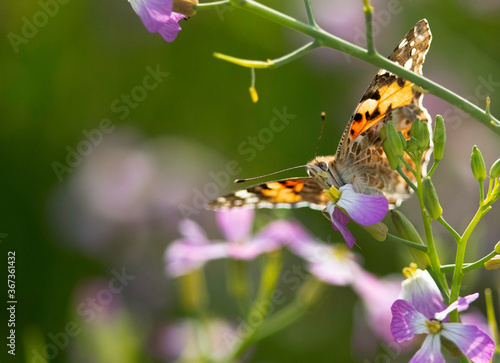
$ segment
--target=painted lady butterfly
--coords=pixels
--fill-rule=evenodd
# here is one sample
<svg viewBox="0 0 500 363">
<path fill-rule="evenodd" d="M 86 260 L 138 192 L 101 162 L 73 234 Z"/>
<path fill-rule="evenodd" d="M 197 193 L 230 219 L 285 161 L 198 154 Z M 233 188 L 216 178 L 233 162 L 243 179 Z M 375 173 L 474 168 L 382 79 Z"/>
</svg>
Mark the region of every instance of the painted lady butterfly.
<svg viewBox="0 0 500 363">
<path fill-rule="evenodd" d="M 262 183 L 218 198 L 207 205 L 207 209 L 223 209 L 244 206 L 262 208 L 286 208 L 307 206 L 316 209 L 324 209 L 328 200 L 322 190 L 329 190 L 332 185 L 338 188 L 346 184 L 352 184 L 357 192 L 367 194 L 384 194 L 392 208 L 409 197 L 411 190 L 403 178 L 395 171 L 391 169 L 385 154 L 381 146 L 383 141 L 380 135 L 380 131 L 383 125 L 392 120 L 399 131 L 409 140 L 412 122 L 417 118 L 429 124 L 430 117 L 422 104 L 422 93 L 412 87 L 411 83 L 383 69 L 378 72 L 361 99 L 342 136 L 334 156 L 318 156 L 306 165 L 309 177 L 300 177 Z M 422 66 L 431 41 L 431 35 L 427 20 L 422 19 L 413 27 L 388 58 L 415 73 L 422 74 Z M 414 176 L 408 172 L 408 177 L 414 181 Z M 431 150 L 426 154 L 426 159 L 430 158 Z M 423 164 L 423 175 L 427 164 Z"/>
</svg>

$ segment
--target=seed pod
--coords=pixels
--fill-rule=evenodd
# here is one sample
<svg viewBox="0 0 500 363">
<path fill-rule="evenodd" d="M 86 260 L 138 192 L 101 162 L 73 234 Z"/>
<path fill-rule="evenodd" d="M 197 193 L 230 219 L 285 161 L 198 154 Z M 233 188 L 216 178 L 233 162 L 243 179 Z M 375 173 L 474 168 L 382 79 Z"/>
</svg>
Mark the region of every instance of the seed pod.
<svg viewBox="0 0 500 363">
<path fill-rule="evenodd" d="M 495 161 L 490 170 L 490 177 L 494 179 L 498 178 L 500 175 L 500 158 L 496 161 Z"/>
<path fill-rule="evenodd" d="M 443 119 L 441 115 L 436 115 L 436 123 L 434 131 L 434 160 L 441 160 L 443 157 L 444 149 L 446 141 L 446 133 L 445 124 Z"/>
<path fill-rule="evenodd" d="M 441 206 L 440 206 L 436 191 L 429 177 L 426 177 L 423 182 L 423 197 L 424 203 L 429 214 L 432 219 L 438 219 L 442 215 L 443 211 Z"/>
<path fill-rule="evenodd" d="M 398 232 L 401 237 L 408 240 L 419 244 L 424 245 L 424 244 L 418 232 L 411 222 L 400 211 L 394 210 L 390 212 L 394 224 Z M 410 247 L 410 252 L 412 255 L 414 261 L 420 269 L 425 269 L 430 263 L 428 255 L 422 251 Z"/>
<path fill-rule="evenodd" d="M 387 125 L 387 138 L 390 146 L 396 156 L 402 156 L 404 152 L 403 144 L 393 123 L 389 122 Z"/>
<path fill-rule="evenodd" d="M 471 168 L 475 179 L 479 181 L 482 181 L 486 179 L 486 172 L 484 160 L 480 151 L 477 147 L 475 144 L 471 156 Z"/>
</svg>

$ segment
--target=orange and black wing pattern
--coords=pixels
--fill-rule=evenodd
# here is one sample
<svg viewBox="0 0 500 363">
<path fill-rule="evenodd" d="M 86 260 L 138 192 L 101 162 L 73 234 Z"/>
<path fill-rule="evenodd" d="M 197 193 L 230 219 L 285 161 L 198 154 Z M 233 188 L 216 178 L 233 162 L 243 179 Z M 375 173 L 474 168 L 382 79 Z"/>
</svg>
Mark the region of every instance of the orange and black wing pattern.
<svg viewBox="0 0 500 363">
<path fill-rule="evenodd" d="M 314 179 L 309 177 L 301 178 L 300 177 L 268 182 L 259 184 L 222 196 L 207 204 L 207 209 L 228 209 L 236 207 L 259 208 L 287 208 L 310 207 L 316 209 L 323 209 L 328 201 L 318 184 Z"/>
</svg>

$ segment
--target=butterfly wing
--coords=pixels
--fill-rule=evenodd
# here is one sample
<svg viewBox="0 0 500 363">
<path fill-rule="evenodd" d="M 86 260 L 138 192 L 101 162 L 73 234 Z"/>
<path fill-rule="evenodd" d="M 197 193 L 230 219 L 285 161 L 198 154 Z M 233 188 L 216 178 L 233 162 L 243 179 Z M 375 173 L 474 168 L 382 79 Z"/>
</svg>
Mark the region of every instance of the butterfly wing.
<svg viewBox="0 0 500 363">
<path fill-rule="evenodd" d="M 343 179 L 349 181 L 354 178 L 366 193 L 374 193 L 380 191 L 388 198 L 391 205 L 397 204 L 410 196 L 410 188 L 401 176 L 390 168 L 388 161 L 381 147 L 382 141 L 380 131 L 384 124 L 392 119 L 398 131 L 399 129 L 408 140 L 412 122 L 418 117 L 426 123 L 430 118 L 422 104 L 422 94 L 412 88 L 411 82 L 405 80 L 383 69 L 376 74 L 360 101 L 343 134 L 336 155 L 336 159 L 339 169 L 345 170 Z M 431 35 L 427 20 L 422 19 L 413 27 L 390 55 L 389 59 L 418 74 L 422 74 L 422 66 L 431 41 Z M 427 158 L 431 155 L 428 151 Z"/>
<path fill-rule="evenodd" d="M 315 209 L 323 209 L 328 201 L 315 179 L 308 177 L 303 178 L 299 177 L 263 183 L 222 196 L 207 204 L 207 209 L 226 209 L 236 207 L 261 208 L 288 208 L 309 207 Z"/>
</svg>

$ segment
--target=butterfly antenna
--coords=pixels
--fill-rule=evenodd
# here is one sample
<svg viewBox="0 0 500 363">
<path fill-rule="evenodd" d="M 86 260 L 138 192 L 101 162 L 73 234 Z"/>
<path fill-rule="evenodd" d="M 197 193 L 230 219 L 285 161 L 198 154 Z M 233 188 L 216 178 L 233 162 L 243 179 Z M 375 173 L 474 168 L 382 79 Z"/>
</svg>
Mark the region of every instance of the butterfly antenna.
<svg viewBox="0 0 500 363">
<path fill-rule="evenodd" d="M 317 153 L 319 145 L 319 143 L 321 139 L 323 133 L 325 118 L 326 118 L 326 114 L 327 113 L 323 112 L 321 114 L 321 127 L 319 136 L 317 142 L 315 150 L 315 157 L 317 157 Z"/>
<path fill-rule="evenodd" d="M 306 167 L 306 165 L 299 165 L 301 166 L 296 166 L 282 170 L 278 171 L 268 174 L 256 177 L 249 178 L 243 179 L 237 179 L 233 182 L 236 183 L 242 183 L 247 181 L 259 179 L 274 175 L 291 170 L 301 168 Z"/>
</svg>

